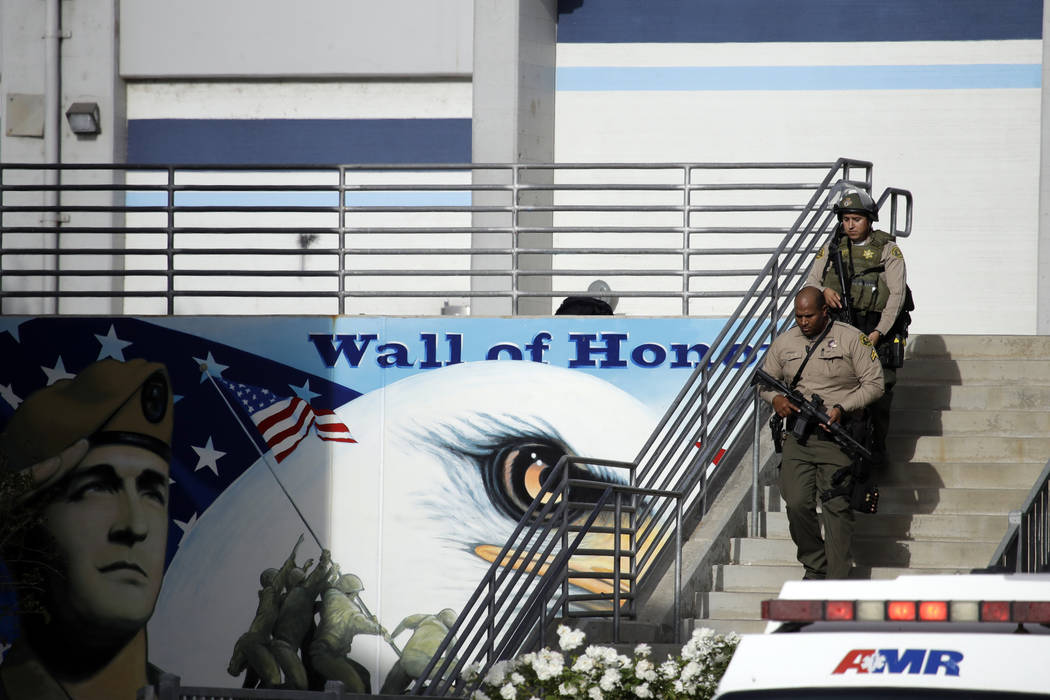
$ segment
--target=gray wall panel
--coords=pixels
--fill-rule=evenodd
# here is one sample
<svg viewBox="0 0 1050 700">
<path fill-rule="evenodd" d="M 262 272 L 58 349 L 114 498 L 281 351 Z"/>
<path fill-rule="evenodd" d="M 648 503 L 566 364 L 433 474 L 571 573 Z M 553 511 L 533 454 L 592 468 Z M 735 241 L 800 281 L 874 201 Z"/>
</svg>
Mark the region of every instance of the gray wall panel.
<svg viewBox="0 0 1050 700">
<path fill-rule="evenodd" d="M 124 78 L 182 77 L 365 76 L 424 76 L 471 75 L 473 0 L 306 0 L 294 4 L 272 0 L 228 0 L 219 4 L 208 0 L 137 0 L 121 3 L 120 72 Z"/>
</svg>

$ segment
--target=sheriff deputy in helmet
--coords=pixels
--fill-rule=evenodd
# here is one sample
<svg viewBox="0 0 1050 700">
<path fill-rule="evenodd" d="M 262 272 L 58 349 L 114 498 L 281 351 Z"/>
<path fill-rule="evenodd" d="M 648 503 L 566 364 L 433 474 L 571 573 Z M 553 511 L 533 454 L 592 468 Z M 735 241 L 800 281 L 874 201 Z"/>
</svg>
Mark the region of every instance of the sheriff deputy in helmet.
<svg viewBox="0 0 1050 700">
<path fill-rule="evenodd" d="M 859 189 L 848 189 L 832 208 L 840 223 L 840 229 L 829 244 L 820 249 L 805 283 L 822 291 L 833 318 L 840 319 L 847 297 L 853 312 L 852 323 L 865 333 L 878 352 L 883 367 L 885 390 L 883 397 L 870 408 L 873 425 L 872 449 L 878 462 L 885 461 L 885 442 L 888 431 L 893 388 L 903 349 L 895 336 L 898 320 L 905 310 L 906 290 L 906 267 L 904 257 L 893 236 L 881 230 L 873 230 L 872 223 L 878 220 L 878 211 L 869 193 Z M 848 284 L 843 284 L 832 261 L 836 242 Z M 899 346 L 892 347 L 895 339 Z"/>
<path fill-rule="evenodd" d="M 73 379 L 61 380 L 30 395 L 18 408 L 0 436 L 0 477 L 28 528 L 0 539 L 19 597 L 20 635 L 0 665 L 0 697 L 9 700 L 73 700 L 104 697 L 116 700 L 132 700 L 140 687 L 157 681 L 158 671 L 147 662 L 146 624 L 153 612 L 163 576 L 168 525 L 168 490 L 172 427 L 172 394 L 166 367 L 139 359 L 122 362 L 107 358 L 89 366 Z M 35 601 L 26 600 L 28 590 L 17 583 L 27 580 L 38 590 Z"/>
</svg>

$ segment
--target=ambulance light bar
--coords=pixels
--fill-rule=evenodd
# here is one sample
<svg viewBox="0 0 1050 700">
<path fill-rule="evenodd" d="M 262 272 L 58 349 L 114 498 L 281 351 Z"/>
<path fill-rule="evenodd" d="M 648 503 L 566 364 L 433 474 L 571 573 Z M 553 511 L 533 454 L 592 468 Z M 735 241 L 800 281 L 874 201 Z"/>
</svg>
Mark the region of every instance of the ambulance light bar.
<svg viewBox="0 0 1050 700">
<path fill-rule="evenodd" d="M 954 601 L 939 600 L 927 601 L 901 600 L 812 600 L 771 599 L 762 601 L 762 618 L 767 620 L 794 622 L 839 621 L 910 621 L 933 622 L 983 622 L 1050 623 L 1050 602 L 1040 601 Z"/>
</svg>

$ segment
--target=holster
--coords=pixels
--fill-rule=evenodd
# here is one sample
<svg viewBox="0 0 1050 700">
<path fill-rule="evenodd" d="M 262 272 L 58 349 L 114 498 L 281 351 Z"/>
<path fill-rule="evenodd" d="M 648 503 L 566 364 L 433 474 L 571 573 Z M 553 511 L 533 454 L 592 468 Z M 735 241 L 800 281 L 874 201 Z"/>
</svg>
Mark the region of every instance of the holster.
<svg viewBox="0 0 1050 700">
<path fill-rule="evenodd" d="M 893 333 L 880 340 L 876 349 L 883 367 L 894 369 L 902 367 L 904 363 L 904 358 L 907 333 Z"/>
<path fill-rule="evenodd" d="M 772 442 L 774 447 L 775 453 L 781 453 L 783 448 L 783 430 L 784 422 L 781 416 L 774 412 L 770 417 L 768 423 L 771 433 Z"/>
</svg>

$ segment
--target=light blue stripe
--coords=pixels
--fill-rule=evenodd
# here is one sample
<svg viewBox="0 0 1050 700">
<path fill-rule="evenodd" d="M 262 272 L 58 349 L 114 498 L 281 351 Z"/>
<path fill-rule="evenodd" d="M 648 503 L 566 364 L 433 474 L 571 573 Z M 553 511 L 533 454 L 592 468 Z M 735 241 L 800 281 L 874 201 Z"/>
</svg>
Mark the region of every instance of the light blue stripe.
<svg viewBox="0 0 1050 700">
<path fill-rule="evenodd" d="M 181 191 L 175 194 L 175 207 L 236 207 L 243 206 L 266 207 L 338 207 L 338 192 L 301 191 L 297 192 L 278 191 L 260 192 L 216 191 L 201 192 Z M 346 192 L 346 206 L 395 207 L 440 207 L 471 206 L 471 192 L 437 191 L 369 191 L 365 192 Z M 167 205 L 167 193 L 161 192 L 128 191 L 126 195 L 126 206 L 131 207 L 162 207 Z"/>
<path fill-rule="evenodd" d="M 826 90 L 903 90 L 1041 88 L 1041 64 L 967 64 L 963 65 L 809 66 L 646 67 L 562 67 L 557 69 L 557 90 L 562 91 L 655 91 Z"/>
</svg>

